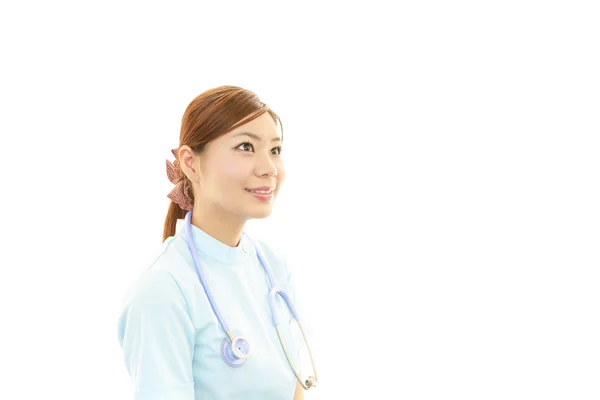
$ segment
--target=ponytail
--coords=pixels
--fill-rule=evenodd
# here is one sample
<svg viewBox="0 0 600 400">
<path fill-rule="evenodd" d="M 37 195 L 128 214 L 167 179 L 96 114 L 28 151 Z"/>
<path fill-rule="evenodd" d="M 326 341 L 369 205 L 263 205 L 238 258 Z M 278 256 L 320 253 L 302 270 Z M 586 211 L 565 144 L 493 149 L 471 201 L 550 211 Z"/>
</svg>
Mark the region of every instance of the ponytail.
<svg viewBox="0 0 600 400">
<path fill-rule="evenodd" d="M 176 228 L 176 224 L 178 219 L 183 219 L 187 212 L 183 209 L 175 202 L 171 201 L 169 207 L 164 226 L 163 237 L 162 241 L 164 242 L 168 237 L 175 235 Z"/>
</svg>

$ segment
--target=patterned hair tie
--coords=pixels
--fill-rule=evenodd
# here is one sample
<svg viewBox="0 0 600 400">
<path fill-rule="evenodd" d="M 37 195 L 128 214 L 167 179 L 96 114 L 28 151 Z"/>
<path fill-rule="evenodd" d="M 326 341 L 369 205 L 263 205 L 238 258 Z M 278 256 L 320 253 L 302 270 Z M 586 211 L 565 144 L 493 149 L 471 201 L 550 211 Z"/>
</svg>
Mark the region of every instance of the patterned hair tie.
<svg viewBox="0 0 600 400">
<path fill-rule="evenodd" d="M 193 201 L 190 196 L 191 190 L 189 181 L 182 172 L 179 162 L 177 159 L 177 149 L 172 149 L 171 151 L 176 160 L 172 163 L 168 160 L 166 160 L 167 171 L 167 175 L 170 182 L 176 186 L 174 187 L 167 196 L 169 198 L 183 209 L 188 211 L 193 209 Z"/>
</svg>

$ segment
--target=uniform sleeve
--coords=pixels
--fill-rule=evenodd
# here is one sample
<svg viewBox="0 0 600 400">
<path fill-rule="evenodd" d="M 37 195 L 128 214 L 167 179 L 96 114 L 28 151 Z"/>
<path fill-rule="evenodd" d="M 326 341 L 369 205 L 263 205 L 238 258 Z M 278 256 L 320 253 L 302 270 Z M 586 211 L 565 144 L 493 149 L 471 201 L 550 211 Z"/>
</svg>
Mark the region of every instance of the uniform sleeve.
<svg viewBox="0 0 600 400">
<path fill-rule="evenodd" d="M 123 302 L 118 324 L 118 336 L 127 370 L 134 383 L 134 400 L 194 400 L 194 387 L 192 367 L 195 333 L 195 329 L 190 317 L 186 301 L 172 275 L 167 270 L 156 270 L 148 269 L 137 282 Z"/>
</svg>

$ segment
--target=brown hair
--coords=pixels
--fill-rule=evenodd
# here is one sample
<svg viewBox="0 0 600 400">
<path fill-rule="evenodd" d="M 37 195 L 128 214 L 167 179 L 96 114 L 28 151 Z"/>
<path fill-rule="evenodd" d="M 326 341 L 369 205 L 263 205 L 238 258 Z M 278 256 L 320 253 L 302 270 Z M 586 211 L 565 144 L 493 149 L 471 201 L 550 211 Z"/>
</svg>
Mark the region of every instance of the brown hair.
<svg viewBox="0 0 600 400">
<path fill-rule="evenodd" d="M 283 134 L 283 129 L 281 121 L 277 114 L 261 101 L 255 93 L 237 86 L 221 86 L 206 91 L 193 99 L 184 112 L 182 119 L 179 148 L 184 145 L 189 146 L 196 153 L 201 153 L 209 142 L 221 136 L 267 112 L 271 115 L 274 121 L 280 125 Z M 163 242 L 169 237 L 175 235 L 176 221 L 185 217 L 187 211 L 183 209 L 176 203 L 171 200 L 165 221 L 163 236 Z M 193 200 L 193 193 L 188 193 Z M 184 180 L 188 178 L 184 174 Z M 190 191 L 192 186 L 189 184 Z"/>
</svg>

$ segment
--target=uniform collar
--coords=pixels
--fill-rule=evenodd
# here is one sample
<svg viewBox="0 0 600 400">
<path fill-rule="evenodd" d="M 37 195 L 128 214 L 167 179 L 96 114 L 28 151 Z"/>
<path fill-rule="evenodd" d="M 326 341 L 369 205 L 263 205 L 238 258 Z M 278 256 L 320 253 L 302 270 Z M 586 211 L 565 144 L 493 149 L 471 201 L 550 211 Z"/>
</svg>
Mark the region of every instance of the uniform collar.
<svg viewBox="0 0 600 400">
<path fill-rule="evenodd" d="M 195 246 L 198 251 L 205 256 L 224 264 L 240 264 L 248 261 L 253 253 L 253 246 L 247 237 L 243 233 L 240 242 L 237 247 L 231 247 L 221 242 L 196 226 L 192 224 L 191 228 Z M 183 238 L 186 243 L 188 242 L 184 219 L 178 219 L 176 222 L 176 234 Z"/>
</svg>

